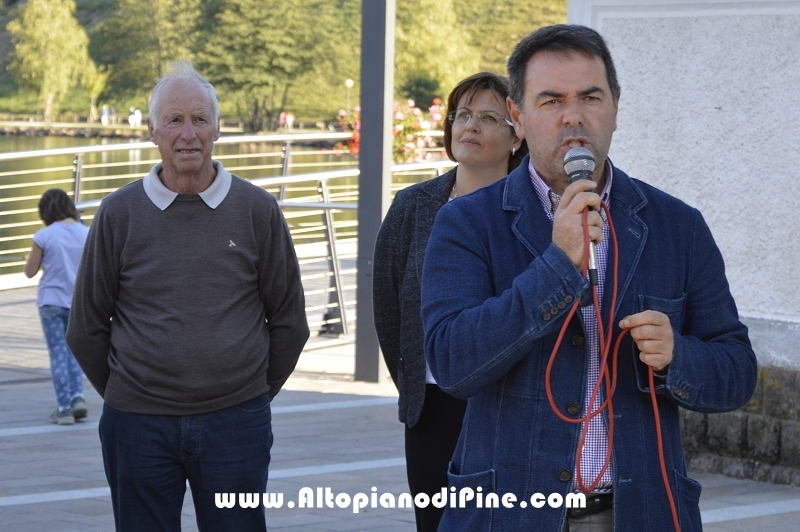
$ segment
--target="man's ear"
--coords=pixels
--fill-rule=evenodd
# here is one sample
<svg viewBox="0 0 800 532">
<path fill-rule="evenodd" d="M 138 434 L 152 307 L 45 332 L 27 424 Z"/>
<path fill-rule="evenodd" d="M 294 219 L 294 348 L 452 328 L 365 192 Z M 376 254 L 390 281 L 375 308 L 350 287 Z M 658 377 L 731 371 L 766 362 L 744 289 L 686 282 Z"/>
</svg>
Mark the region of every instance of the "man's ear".
<svg viewBox="0 0 800 532">
<path fill-rule="evenodd" d="M 156 146 L 158 145 L 155 139 L 155 134 L 153 125 L 149 117 L 148 116 L 147 122 L 149 137 L 150 141 L 154 143 Z"/>
<path fill-rule="evenodd" d="M 525 138 L 524 130 L 521 123 L 520 118 L 522 111 L 512 99 L 509 96 L 506 101 L 508 111 L 512 121 L 516 135 L 521 140 Z"/>
</svg>

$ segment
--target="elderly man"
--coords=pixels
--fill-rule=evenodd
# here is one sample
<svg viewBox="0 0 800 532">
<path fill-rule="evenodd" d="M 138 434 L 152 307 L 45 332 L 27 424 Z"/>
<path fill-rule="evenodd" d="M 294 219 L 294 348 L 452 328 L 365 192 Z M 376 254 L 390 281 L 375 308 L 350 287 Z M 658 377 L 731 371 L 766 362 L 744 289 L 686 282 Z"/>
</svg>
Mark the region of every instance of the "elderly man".
<svg viewBox="0 0 800 532">
<path fill-rule="evenodd" d="M 272 440 L 270 404 L 293 370 L 309 334 L 298 265 L 289 230 L 273 196 L 233 175 L 211 157 L 214 140 L 219 138 L 219 110 L 214 88 L 187 63 L 179 63 L 153 89 L 148 126 L 151 140 L 158 146 L 162 159 L 144 179 L 129 184 L 105 198 L 92 223 L 78 275 L 67 340 L 78 362 L 105 402 L 99 429 L 117 530 L 179 530 L 186 480 L 191 487 L 199 530 L 265 531 L 264 507 L 217 509 L 214 493 L 265 493 Z"/>
<path fill-rule="evenodd" d="M 518 135 L 527 139 L 531 157 L 504 179 L 442 207 L 429 240 L 423 271 L 422 310 L 428 359 L 433 376 L 445 392 L 469 400 L 463 426 L 449 470 L 450 486 L 477 499 L 463 508 L 446 508 L 439 531 L 652 531 L 673 530 L 673 516 L 683 530 L 700 530 L 699 484 L 687 477 L 679 424 L 679 407 L 700 412 L 721 412 L 745 406 L 754 391 L 757 373 L 756 359 L 727 284 L 722 257 L 699 211 L 625 173 L 606 159 L 616 123 L 620 90 L 611 56 L 602 37 L 590 28 L 561 25 L 541 28 L 521 41 L 508 61 L 510 91 L 508 107 Z M 600 351 L 612 344 L 598 326 L 600 316 L 606 330 L 611 307 L 617 312 L 610 334 L 615 343 L 625 329 L 617 364 L 606 363 L 614 375 L 613 418 L 607 409 L 592 418 L 612 390 L 603 385 L 594 400 L 592 391 L 602 371 Z M 589 151 L 597 163 L 592 180 L 571 181 L 564 168 L 564 156 L 576 146 Z M 582 274 L 585 252 L 582 213 L 588 206 L 588 236 L 597 243 L 598 305 L 594 306 L 590 282 Z M 662 425 L 666 476 L 678 510 L 673 515 L 661 473 L 651 389 L 655 391 Z M 592 491 L 583 510 L 568 510 L 562 503 L 576 490 Z M 598 211 L 602 200 L 609 206 L 619 244 L 615 254 L 608 221 Z M 503 505 L 477 505 L 478 494 L 487 502 L 491 492 L 503 497 Z"/>
</svg>

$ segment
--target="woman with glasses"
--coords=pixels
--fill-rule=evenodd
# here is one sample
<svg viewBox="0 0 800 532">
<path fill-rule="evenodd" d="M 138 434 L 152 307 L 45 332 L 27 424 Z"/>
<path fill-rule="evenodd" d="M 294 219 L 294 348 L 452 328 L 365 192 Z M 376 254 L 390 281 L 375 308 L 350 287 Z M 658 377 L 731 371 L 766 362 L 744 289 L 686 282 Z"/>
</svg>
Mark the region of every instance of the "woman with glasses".
<svg viewBox="0 0 800 532">
<path fill-rule="evenodd" d="M 423 344 L 424 336 L 420 310 L 420 283 L 426 247 L 438 210 L 446 203 L 496 181 L 517 167 L 528 151 L 526 143 L 516 136 L 506 106 L 508 83 L 506 77 L 484 72 L 470 76 L 457 84 L 447 99 L 448 118 L 444 126 L 444 139 L 447 156 L 458 165 L 443 175 L 409 187 L 397 193 L 378 234 L 374 258 L 373 296 L 375 325 L 385 361 L 399 392 L 399 419 L 406 425 L 405 442 L 408 482 L 413 496 L 424 492 L 430 497 L 448 489 L 447 468 L 460 433 L 466 402 L 447 395 L 438 387 L 425 361 Z M 415 507 L 417 531 L 436 531 L 443 511 L 430 503 L 426 508 Z"/>
</svg>

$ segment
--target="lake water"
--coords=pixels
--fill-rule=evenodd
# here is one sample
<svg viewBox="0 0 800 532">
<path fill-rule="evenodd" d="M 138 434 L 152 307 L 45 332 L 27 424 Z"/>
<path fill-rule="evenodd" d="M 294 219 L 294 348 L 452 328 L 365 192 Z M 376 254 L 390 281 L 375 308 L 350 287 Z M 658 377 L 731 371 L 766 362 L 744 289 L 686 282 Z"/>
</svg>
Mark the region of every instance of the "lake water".
<svg viewBox="0 0 800 532">
<path fill-rule="evenodd" d="M 73 191 L 73 154 L 0 161 L 0 275 L 21 271 L 24 255 L 30 248 L 30 236 L 42 226 L 37 209 L 38 199 L 45 190 L 56 187 Z M 161 157 L 155 145 L 147 149 L 133 149 L 82 155 L 81 201 L 99 199 L 123 185 L 144 176 Z M 226 168 L 245 179 L 276 176 L 281 174 L 283 144 L 265 143 L 216 144 L 213 157 L 222 161 Z M 15 136 L 0 136 L 0 153 L 101 145 L 118 145 L 144 141 L 148 139 Z M 332 151 L 330 147 L 293 145 L 290 173 L 295 174 L 357 167 L 357 160 L 348 154 Z M 285 212 L 296 243 L 319 241 L 323 236 L 319 214 Z M 329 182 L 330 202 L 357 203 L 358 178 L 341 178 Z M 317 183 L 312 181 L 287 187 L 285 198 L 314 202 L 318 200 Z M 337 231 L 337 238 L 355 236 L 356 211 L 334 212 L 336 225 L 344 228 Z M 418 174 L 395 176 L 395 182 L 412 183 L 431 177 L 434 173 L 427 171 Z M 87 223 L 91 221 L 93 212 L 88 211 L 82 216 Z M 279 191 L 276 187 L 264 187 L 275 195 Z"/>
<path fill-rule="evenodd" d="M 103 144 L 116 144 L 147 140 L 146 138 L 139 139 L 117 138 L 108 138 L 110 137 L 98 138 L 73 137 L 65 136 L 36 136 L 11 135 L 7 136 L 0 136 L 0 153 L 59 148 L 75 146 L 91 146 Z"/>
<path fill-rule="evenodd" d="M 0 275 L 21 271 L 23 255 L 30 247 L 30 236 L 42 226 L 37 206 L 41 193 L 50 188 L 61 188 L 71 193 L 74 187 L 73 166 L 74 154 L 0 161 Z M 121 186 L 144 176 L 160 158 L 157 146 L 151 148 L 82 154 L 81 201 L 99 199 Z M 221 160 L 227 169 L 246 179 L 281 175 L 283 143 L 216 144 L 213 157 Z M 147 139 L 10 136 L 0 136 L 0 153 L 6 153 L 72 147 L 127 144 Z M 328 148 L 293 145 L 291 149 L 292 173 L 331 170 L 357 166 L 357 161 L 348 155 L 336 155 Z M 354 201 L 357 190 L 357 178 L 332 183 L 333 201 Z M 309 198 L 308 201 L 317 201 L 317 183 L 310 182 L 287 188 L 286 198 Z M 293 229 L 319 224 L 320 216 L 299 216 L 295 214 L 287 216 Z M 90 223 L 93 212 L 87 211 L 82 217 Z M 337 213 L 337 218 L 354 216 L 354 213 Z M 320 236 L 312 230 L 307 238 L 314 240 Z M 269 191 L 277 194 L 278 187 L 266 187 Z"/>
<path fill-rule="evenodd" d="M 153 145 L 148 149 L 135 149 L 82 155 L 83 175 L 89 178 L 118 175 L 125 172 L 146 174 L 152 165 L 160 159 L 157 147 Z M 72 179 L 73 155 L 62 155 L 6 161 L 0 161 L 0 185 L 7 185 L 21 180 L 30 183 L 38 181 Z M 267 165 L 280 168 L 282 143 L 266 143 L 259 143 L 215 145 L 214 157 L 222 160 L 228 169 L 227 160 L 234 160 L 241 176 L 246 178 L 266 177 L 280 173 L 261 170 L 254 173 L 250 167 Z M 105 145 L 122 145 L 134 142 L 148 142 L 148 138 L 111 138 L 0 136 L 0 153 L 9 153 L 60 148 Z M 330 150 L 292 145 L 292 161 L 300 165 L 311 165 L 322 170 L 353 166 L 358 163 L 347 155 L 335 155 Z M 35 175 L 37 170 L 46 170 L 43 174 Z M 31 175 L 25 179 L 20 175 Z"/>
</svg>

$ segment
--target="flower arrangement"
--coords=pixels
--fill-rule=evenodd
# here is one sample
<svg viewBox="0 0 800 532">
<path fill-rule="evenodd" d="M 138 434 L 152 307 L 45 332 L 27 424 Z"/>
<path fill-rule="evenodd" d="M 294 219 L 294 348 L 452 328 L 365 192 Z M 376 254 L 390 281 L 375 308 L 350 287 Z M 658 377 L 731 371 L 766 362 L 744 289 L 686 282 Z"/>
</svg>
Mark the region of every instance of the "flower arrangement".
<svg viewBox="0 0 800 532">
<path fill-rule="evenodd" d="M 337 143 L 334 149 L 342 150 L 345 149 L 353 156 L 357 156 L 359 151 L 360 139 L 360 106 L 355 106 L 350 114 L 345 109 L 340 109 L 338 113 L 338 122 L 343 132 L 352 132 L 352 138 L 344 142 Z"/>
<path fill-rule="evenodd" d="M 394 102 L 393 117 L 393 145 L 392 154 L 394 163 L 417 162 L 433 159 L 429 149 L 438 147 L 436 139 L 427 132 L 441 130 L 445 118 L 441 98 L 435 98 L 431 107 L 426 111 L 419 109 L 413 100 L 408 100 L 404 103 Z M 338 122 L 343 131 L 353 132 L 353 138 L 337 145 L 337 149 L 347 149 L 351 155 L 358 155 L 360 140 L 360 107 L 355 107 L 351 113 L 341 109 L 338 114 Z"/>
<path fill-rule="evenodd" d="M 413 100 L 408 100 L 403 104 L 394 101 L 393 151 L 393 159 L 395 163 L 412 162 L 421 162 L 432 158 L 430 152 L 425 148 L 436 148 L 436 143 L 433 137 L 426 133 L 441 127 L 442 115 L 440 106 L 441 100 L 437 98 L 438 102 L 434 101 L 434 105 L 426 112 L 418 108 Z"/>
</svg>

